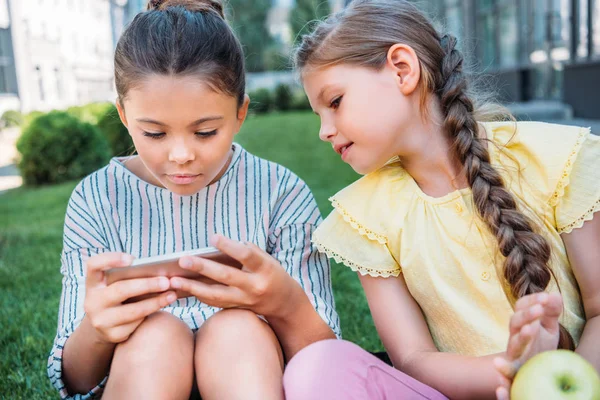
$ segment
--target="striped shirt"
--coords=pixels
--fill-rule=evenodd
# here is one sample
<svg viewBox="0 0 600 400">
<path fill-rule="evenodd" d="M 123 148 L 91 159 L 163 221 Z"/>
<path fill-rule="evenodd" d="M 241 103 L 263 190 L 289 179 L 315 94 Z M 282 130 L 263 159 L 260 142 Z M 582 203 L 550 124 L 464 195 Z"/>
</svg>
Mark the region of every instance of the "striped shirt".
<svg viewBox="0 0 600 400">
<path fill-rule="evenodd" d="M 252 242 L 272 255 L 303 288 L 317 312 L 339 338 L 340 334 L 339 319 L 335 310 L 328 258 L 318 252 L 310 240 L 312 233 L 322 219 L 312 194 L 306 184 L 286 168 L 259 158 L 247 152 L 239 144 L 233 144 L 233 158 L 227 170 L 220 180 L 191 196 L 181 196 L 143 181 L 123 166 L 122 159 L 113 159 L 109 165 L 85 178 L 74 190 L 70 199 L 65 217 L 63 250 L 61 256 L 62 289 L 58 317 L 58 330 L 48 362 L 48 376 L 63 398 L 88 399 L 101 392 L 107 378 L 87 394 L 71 396 L 66 390 L 62 378 L 62 350 L 66 341 L 78 326 L 84 315 L 86 259 L 102 252 L 124 252 L 141 258 L 208 246 L 210 238 L 217 233 L 237 240 Z M 181 319 L 192 329 L 197 329 L 219 309 L 200 302 L 194 296 L 177 300 L 164 309 Z"/>
</svg>

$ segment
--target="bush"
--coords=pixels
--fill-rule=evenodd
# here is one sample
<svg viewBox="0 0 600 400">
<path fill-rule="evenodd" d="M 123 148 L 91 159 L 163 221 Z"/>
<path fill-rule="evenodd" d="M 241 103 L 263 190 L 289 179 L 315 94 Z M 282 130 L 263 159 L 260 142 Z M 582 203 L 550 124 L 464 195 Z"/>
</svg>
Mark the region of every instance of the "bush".
<svg viewBox="0 0 600 400">
<path fill-rule="evenodd" d="M 116 106 L 111 104 L 104 114 L 99 120 L 97 126 L 108 141 L 113 156 L 119 156 L 130 155 L 134 150 L 134 145 L 127 129 L 120 120 Z"/>
<path fill-rule="evenodd" d="M 274 104 L 275 108 L 281 111 L 287 111 L 291 109 L 292 101 L 292 94 L 291 90 L 289 86 L 285 84 L 279 84 L 276 88 L 274 94 Z"/>
<path fill-rule="evenodd" d="M 107 163 L 110 158 L 110 149 L 106 140 L 98 129 L 90 124 L 82 122 L 68 113 L 59 111 L 54 111 L 36 118 L 25 128 L 17 143 L 17 148 L 21 155 L 19 166 L 25 184 L 32 184 L 57 183 L 84 177 Z"/>
<path fill-rule="evenodd" d="M 44 115 L 44 113 L 40 111 L 32 111 L 25 115 L 24 114 L 22 129 L 25 130 L 28 125 L 37 118 L 43 115 Z"/>
<path fill-rule="evenodd" d="M 81 106 L 73 106 L 68 108 L 67 112 L 81 121 L 86 122 L 93 125 L 97 125 L 99 121 L 114 104 L 107 102 L 94 102 L 96 103 L 91 103 Z"/>
<path fill-rule="evenodd" d="M 2 128 L 20 126 L 24 123 L 24 117 L 19 111 L 13 110 L 6 110 L 0 118 L 0 123 Z"/>
<path fill-rule="evenodd" d="M 268 113 L 271 109 L 273 104 L 273 100 L 271 94 L 269 90 L 264 88 L 260 88 L 248 94 L 251 100 L 251 105 L 250 109 L 258 114 Z"/>
</svg>

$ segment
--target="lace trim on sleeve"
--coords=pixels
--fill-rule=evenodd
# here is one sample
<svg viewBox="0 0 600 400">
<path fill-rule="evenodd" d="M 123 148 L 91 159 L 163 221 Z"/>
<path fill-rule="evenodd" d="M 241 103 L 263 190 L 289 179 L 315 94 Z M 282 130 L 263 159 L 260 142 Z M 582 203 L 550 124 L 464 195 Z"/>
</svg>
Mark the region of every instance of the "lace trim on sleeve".
<svg viewBox="0 0 600 400">
<path fill-rule="evenodd" d="M 401 271 L 398 267 L 393 268 L 381 269 L 370 268 L 362 266 L 354 262 L 324 246 L 320 243 L 313 240 L 313 242 L 317 247 L 319 251 L 326 254 L 329 258 L 333 258 L 337 263 L 341 263 L 348 267 L 352 270 L 359 273 L 364 276 L 369 275 L 373 277 L 380 277 L 387 278 L 392 276 L 395 277 L 399 276 Z"/>
<path fill-rule="evenodd" d="M 330 198 L 331 203 L 336 210 L 343 218 L 347 222 L 362 235 L 366 236 L 370 239 L 378 242 L 385 245 L 389 242 L 386 236 L 377 233 L 365 227 L 353 218 L 347 210 L 334 198 Z"/>
<path fill-rule="evenodd" d="M 570 181 L 570 176 L 573 166 L 573 164 L 577 157 L 581 148 L 583 143 L 587 137 L 589 133 L 589 128 L 581 128 L 576 142 L 569 156 L 561 177 L 557 185 L 556 189 L 548 201 L 548 204 L 553 207 L 557 205 L 560 198 L 564 195 L 565 189 L 568 185 Z"/>
<path fill-rule="evenodd" d="M 593 219 L 596 212 L 600 210 L 600 198 L 586 213 L 573 222 L 565 226 L 557 228 L 559 234 L 572 232 L 575 229 L 581 228 L 584 224 L 584 223 Z"/>
</svg>

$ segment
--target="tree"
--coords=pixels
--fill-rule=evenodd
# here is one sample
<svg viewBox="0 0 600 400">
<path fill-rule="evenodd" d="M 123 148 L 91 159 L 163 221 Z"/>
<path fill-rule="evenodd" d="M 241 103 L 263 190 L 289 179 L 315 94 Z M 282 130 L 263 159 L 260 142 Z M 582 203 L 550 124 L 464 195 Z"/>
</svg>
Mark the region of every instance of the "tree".
<svg viewBox="0 0 600 400">
<path fill-rule="evenodd" d="M 306 34 L 308 29 L 307 23 L 317 19 L 322 19 L 331 13 L 329 2 L 328 0 L 296 0 L 296 3 L 290 14 L 290 21 L 293 37 L 296 43 L 300 40 L 302 34 Z"/>
<path fill-rule="evenodd" d="M 267 16 L 271 6 L 271 0 L 228 0 L 227 16 L 230 23 L 241 42 L 243 47 L 246 60 L 246 69 L 250 72 L 259 72 L 265 70 L 265 51 L 270 46 L 272 39 L 267 28 Z"/>
</svg>

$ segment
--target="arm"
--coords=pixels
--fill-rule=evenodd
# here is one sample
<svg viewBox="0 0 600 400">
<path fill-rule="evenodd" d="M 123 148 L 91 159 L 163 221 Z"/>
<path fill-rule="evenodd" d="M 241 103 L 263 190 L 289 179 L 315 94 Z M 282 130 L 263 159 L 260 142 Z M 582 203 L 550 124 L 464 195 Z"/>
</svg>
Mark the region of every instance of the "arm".
<svg viewBox="0 0 600 400">
<path fill-rule="evenodd" d="M 366 275 L 360 277 L 378 333 L 395 367 L 453 399 L 495 399 L 495 390 L 498 385 L 498 374 L 493 364 L 494 355 L 482 357 L 471 357 L 448 353 L 439 352 L 435 346 L 420 308 L 409 292 L 401 273 L 397 278 L 377 278 Z"/>
<path fill-rule="evenodd" d="M 133 279 L 116 282 L 108 286 L 105 283 L 104 271 L 111 268 L 128 266 L 134 258 L 120 253 L 103 253 L 90 258 L 86 263 L 87 275 L 85 281 L 85 290 L 80 289 L 78 301 L 85 296 L 84 305 L 85 315 L 80 323 L 64 344 L 62 352 L 62 364 L 64 388 L 68 393 L 87 393 L 99 390 L 99 384 L 108 373 L 116 345 L 127 340 L 146 317 L 171 303 L 177 296 L 172 292 L 166 292 L 141 301 L 129 304 L 122 304 L 128 299 L 145 294 L 165 292 L 169 287 L 169 280 L 164 277 Z"/>
<path fill-rule="evenodd" d="M 600 373 L 600 325 L 600 246 L 600 217 L 596 215 L 594 219 L 584 223 L 583 227 L 561 235 L 566 247 L 568 256 L 575 276 L 579 286 L 586 316 L 586 323 L 576 352 L 588 360 Z"/>
<path fill-rule="evenodd" d="M 269 323 L 279 339 L 286 358 L 289 361 L 299 351 L 310 344 L 325 339 L 335 339 L 336 337 L 332 329 L 315 310 L 308 298 L 306 294 L 299 285 L 294 285 L 298 288 L 294 292 L 289 298 L 285 307 L 289 310 L 282 309 L 280 314 L 266 317 Z"/>
<path fill-rule="evenodd" d="M 63 283 L 58 322 L 58 332 L 49 358 L 48 373 L 53 385 L 60 391 L 61 397 L 65 398 L 74 393 L 85 393 L 84 399 L 100 391 L 108 372 L 116 343 L 124 340 L 145 316 L 167 304 L 165 298 L 167 294 L 147 300 L 152 304 L 143 302 L 117 307 L 134 293 L 147 293 L 168 290 L 168 279 L 163 278 L 163 284 L 167 286 L 160 289 L 156 279 L 134 280 L 127 282 L 117 282 L 107 287 L 104 281 L 104 270 L 113 267 L 123 266 L 131 262 L 132 257 L 123 258 L 123 254 L 107 253 L 108 245 L 100 227 L 81 193 L 83 184 L 79 184 L 69 202 L 65 219 L 64 242 L 61 260 L 62 265 Z"/>
</svg>

